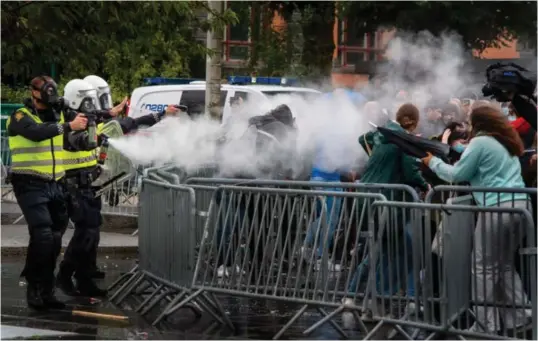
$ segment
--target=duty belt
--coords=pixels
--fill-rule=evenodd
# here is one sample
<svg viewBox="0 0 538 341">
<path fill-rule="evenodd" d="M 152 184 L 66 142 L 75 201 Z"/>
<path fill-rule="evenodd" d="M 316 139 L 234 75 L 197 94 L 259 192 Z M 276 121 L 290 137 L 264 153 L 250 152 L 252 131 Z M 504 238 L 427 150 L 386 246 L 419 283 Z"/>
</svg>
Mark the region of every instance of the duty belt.
<svg viewBox="0 0 538 341">
<path fill-rule="evenodd" d="M 67 184 L 71 186 L 80 187 L 91 187 L 91 184 L 98 178 L 101 173 L 101 168 L 96 166 L 93 170 L 78 170 L 70 174 L 66 175 Z"/>
</svg>

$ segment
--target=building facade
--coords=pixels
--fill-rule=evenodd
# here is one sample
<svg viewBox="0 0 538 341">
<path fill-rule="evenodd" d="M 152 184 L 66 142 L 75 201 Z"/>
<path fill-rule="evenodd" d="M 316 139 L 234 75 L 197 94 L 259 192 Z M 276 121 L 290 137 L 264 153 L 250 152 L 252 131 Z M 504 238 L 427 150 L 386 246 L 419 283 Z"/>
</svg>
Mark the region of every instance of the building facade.
<svg viewBox="0 0 538 341">
<path fill-rule="evenodd" d="M 376 64 L 385 60 L 385 51 L 388 44 L 396 32 L 382 29 L 375 32 L 360 34 L 356 33 L 354 22 L 348 18 L 340 19 L 336 17 L 333 29 L 333 42 L 335 47 L 333 54 L 333 69 L 331 75 L 333 86 L 360 86 L 367 82 Z M 245 65 L 252 47 L 251 30 L 254 24 L 260 24 L 260 18 L 255 18 L 251 10 L 237 1 L 226 1 L 224 5 L 236 12 L 239 20 L 236 25 L 228 25 L 224 33 L 223 42 L 223 68 L 228 69 L 237 69 Z M 524 59 L 536 61 L 535 50 L 515 40 L 507 42 L 503 46 L 496 48 L 488 48 L 481 52 L 473 51 L 472 55 L 477 59 L 512 60 Z M 271 25 L 274 30 L 287 24 L 279 15 L 275 13 Z"/>
</svg>

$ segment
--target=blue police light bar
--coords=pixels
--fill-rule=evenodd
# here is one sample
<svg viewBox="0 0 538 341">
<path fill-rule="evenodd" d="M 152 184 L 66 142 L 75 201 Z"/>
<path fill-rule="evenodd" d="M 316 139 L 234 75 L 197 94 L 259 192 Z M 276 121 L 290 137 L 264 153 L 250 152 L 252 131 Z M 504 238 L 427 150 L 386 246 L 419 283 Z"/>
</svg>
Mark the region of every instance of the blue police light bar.
<svg viewBox="0 0 538 341">
<path fill-rule="evenodd" d="M 180 85 L 189 84 L 194 81 L 200 81 L 200 79 L 184 78 L 175 78 L 157 77 L 154 77 L 150 78 L 145 78 L 144 81 L 144 85 Z"/>
<path fill-rule="evenodd" d="M 227 78 L 228 84 L 235 85 L 279 85 L 288 86 L 296 84 L 298 80 L 294 78 L 274 77 L 262 77 L 240 76 L 228 76 Z"/>
</svg>

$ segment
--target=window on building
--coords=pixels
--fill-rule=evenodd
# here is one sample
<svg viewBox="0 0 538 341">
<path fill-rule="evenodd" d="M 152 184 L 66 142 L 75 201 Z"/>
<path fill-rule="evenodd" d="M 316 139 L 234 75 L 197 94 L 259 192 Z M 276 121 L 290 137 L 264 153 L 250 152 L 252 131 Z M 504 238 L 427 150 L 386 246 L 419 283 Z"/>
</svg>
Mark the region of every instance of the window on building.
<svg viewBox="0 0 538 341">
<path fill-rule="evenodd" d="M 229 25 L 226 27 L 223 45 L 224 49 L 224 57 L 225 61 L 242 61 L 247 59 L 249 54 L 251 42 L 250 39 L 250 26 L 252 22 L 251 8 L 249 2 L 237 1 L 227 1 L 226 6 L 235 12 L 238 18 L 238 22 L 234 25 Z"/>
<path fill-rule="evenodd" d="M 182 92 L 180 103 L 180 105 L 186 105 L 188 108 L 188 114 L 193 115 L 203 114 L 205 111 L 205 90 L 187 90 Z M 224 107 L 227 95 L 227 91 L 221 91 L 220 106 Z"/>
<path fill-rule="evenodd" d="M 338 29 L 338 56 L 341 66 L 350 66 L 362 61 L 373 61 L 382 59 L 382 50 L 380 40 L 381 34 L 377 32 L 366 33 L 362 33 L 360 29 L 360 22 L 346 19 L 337 21 Z"/>
</svg>

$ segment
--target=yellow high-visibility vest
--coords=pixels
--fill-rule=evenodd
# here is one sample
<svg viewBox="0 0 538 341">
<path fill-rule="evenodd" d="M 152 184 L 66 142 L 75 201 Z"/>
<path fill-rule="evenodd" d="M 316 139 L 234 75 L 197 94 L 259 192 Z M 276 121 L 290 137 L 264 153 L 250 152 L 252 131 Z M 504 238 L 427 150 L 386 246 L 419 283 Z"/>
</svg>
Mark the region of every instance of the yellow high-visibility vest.
<svg viewBox="0 0 538 341">
<path fill-rule="evenodd" d="M 49 180 L 60 180 L 65 174 L 65 170 L 63 166 L 63 134 L 59 134 L 52 138 L 37 142 L 32 141 L 20 135 L 14 136 L 9 136 L 8 141 L 12 156 L 11 172 L 15 174 L 24 174 L 37 176 Z M 44 123 L 41 119 L 25 107 L 17 109 L 17 113 L 21 113 L 29 117 L 39 124 Z M 64 124 L 64 116 L 62 111 L 59 124 Z M 6 130 L 8 129 L 11 121 L 11 116 L 6 123 Z"/>
<path fill-rule="evenodd" d="M 90 167 L 98 165 L 98 160 L 99 148 L 96 148 L 90 151 L 77 151 L 75 152 L 64 150 L 64 167 L 66 171 L 77 169 L 81 169 Z M 100 135 L 102 129 L 103 123 L 98 124 L 96 129 L 97 135 Z"/>
</svg>

